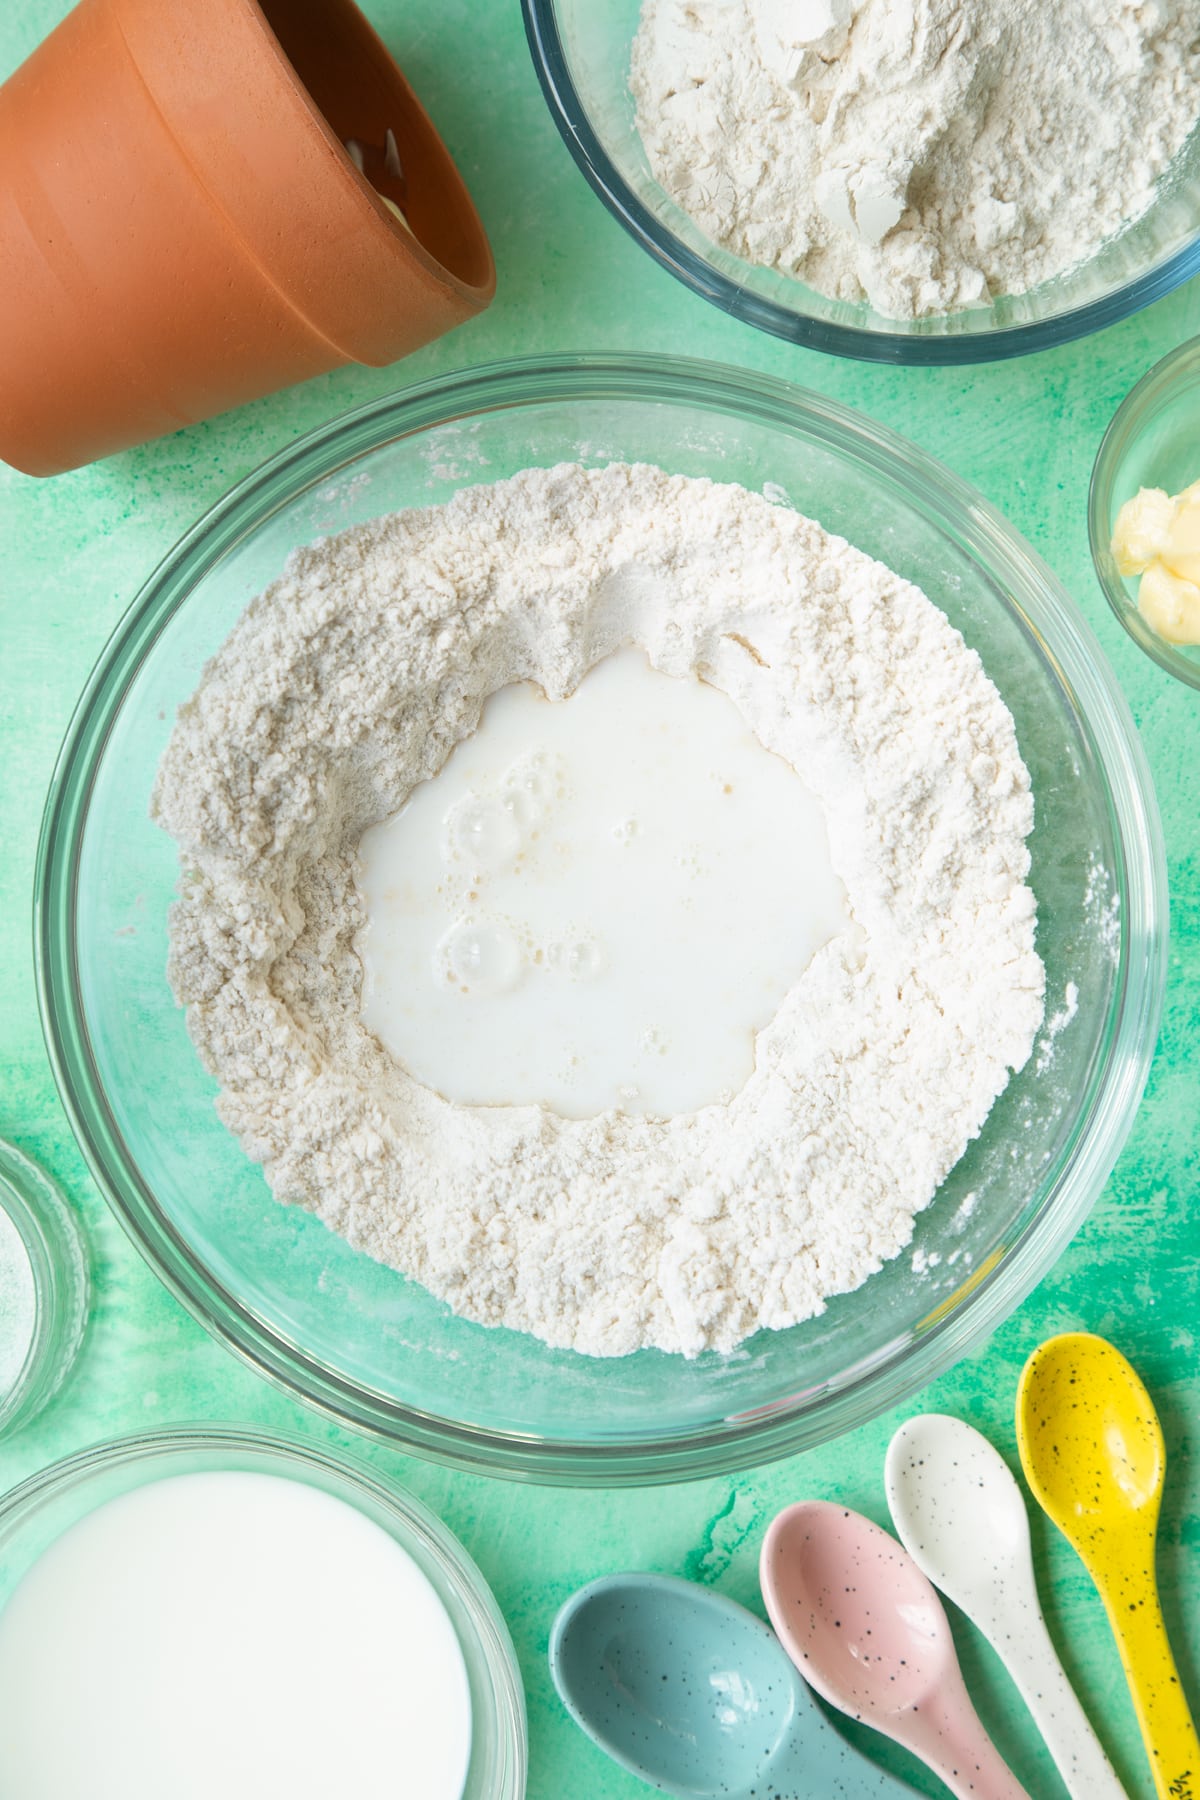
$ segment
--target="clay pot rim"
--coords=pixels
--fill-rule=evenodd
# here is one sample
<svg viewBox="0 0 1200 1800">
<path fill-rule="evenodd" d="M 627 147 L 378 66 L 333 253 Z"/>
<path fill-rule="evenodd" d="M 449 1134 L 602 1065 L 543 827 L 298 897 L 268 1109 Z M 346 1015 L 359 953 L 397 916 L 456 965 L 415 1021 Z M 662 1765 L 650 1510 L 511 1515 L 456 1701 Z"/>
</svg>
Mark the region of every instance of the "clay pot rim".
<svg viewBox="0 0 1200 1800">
<path fill-rule="evenodd" d="M 449 286 L 475 309 L 484 309 L 495 295 L 496 271 L 493 251 L 473 201 L 456 164 L 399 65 L 363 14 L 363 24 L 381 53 L 381 62 L 406 105 L 426 122 L 434 153 L 443 164 L 443 174 L 457 193 L 483 266 L 484 280 L 474 284 L 440 261 L 426 246 L 416 232 L 398 223 L 377 191 L 355 165 L 345 147 L 301 79 L 270 22 L 260 0 L 237 0 L 262 36 L 284 80 L 317 127 L 343 183 L 377 223 L 384 225 L 390 243 L 406 263 L 413 257 L 435 282 Z"/>
</svg>

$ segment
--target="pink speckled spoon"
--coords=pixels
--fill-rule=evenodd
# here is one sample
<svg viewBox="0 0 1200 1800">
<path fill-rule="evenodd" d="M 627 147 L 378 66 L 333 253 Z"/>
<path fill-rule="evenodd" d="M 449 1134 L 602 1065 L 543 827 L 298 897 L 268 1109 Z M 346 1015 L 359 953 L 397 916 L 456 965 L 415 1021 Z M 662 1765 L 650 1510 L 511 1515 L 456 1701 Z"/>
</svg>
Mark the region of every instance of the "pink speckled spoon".
<svg viewBox="0 0 1200 1800">
<path fill-rule="evenodd" d="M 805 1679 L 832 1705 L 911 1749 L 963 1800 L 1030 1800 L 986 1734 L 966 1692 L 947 1618 L 934 1589 L 906 1551 L 886 1532 L 862 1516 L 834 1504 L 816 1501 L 792 1506 L 777 1516 L 768 1531 L 761 1552 L 760 1577 L 766 1608 L 781 1642 Z"/>
</svg>

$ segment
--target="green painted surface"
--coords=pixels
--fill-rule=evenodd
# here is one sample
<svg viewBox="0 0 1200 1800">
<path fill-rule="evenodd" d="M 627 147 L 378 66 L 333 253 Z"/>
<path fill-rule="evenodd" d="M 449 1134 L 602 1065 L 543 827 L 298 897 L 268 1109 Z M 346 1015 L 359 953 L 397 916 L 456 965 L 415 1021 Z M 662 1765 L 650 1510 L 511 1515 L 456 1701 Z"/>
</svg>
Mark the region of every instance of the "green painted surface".
<svg viewBox="0 0 1200 1800">
<path fill-rule="evenodd" d="M 396 51 L 458 157 L 496 247 L 500 293 L 490 313 L 392 371 L 348 370 L 99 466 L 41 484 L 0 470 L 0 1131 L 46 1165 L 81 1211 L 93 1248 L 97 1300 L 82 1358 L 72 1382 L 49 1413 L 0 1449 L 0 1489 L 78 1447 L 111 1435 L 185 1419 L 250 1421 L 352 1446 L 431 1504 L 463 1539 L 493 1586 L 515 1638 L 529 1694 L 532 1800 L 575 1794 L 610 1800 L 647 1791 L 596 1754 L 560 1711 L 544 1668 L 553 1612 L 577 1583 L 623 1566 L 687 1573 L 756 1608 L 756 1550 L 774 1509 L 801 1496 L 837 1497 L 883 1521 L 882 1454 L 901 1411 L 816 1454 L 731 1478 L 645 1492 L 557 1492 L 462 1476 L 353 1441 L 263 1383 L 205 1335 L 159 1285 L 109 1216 L 85 1170 L 55 1093 L 38 1024 L 28 926 L 34 850 L 45 787 L 75 699 L 106 637 L 154 564 L 198 513 L 269 453 L 350 405 L 444 370 L 517 353 L 596 349 L 680 350 L 788 376 L 901 429 L 983 490 L 1039 549 L 1075 597 L 1114 664 L 1144 738 L 1164 817 L 1172 889 L 1173 937 L 1165 1022 L 1145 1101 L 1116 1172 L 1084 1230 L 1040 1288 L 984 1348 L 922 1394 L 919 1406 L 961 1412 L 1014 1455 L 1013 1395 L 1024 1356 L 1050 1332 L 1081 1327 L 1108 1333 L 1135 1362 L 1162 1408 L 1170 1465 L 1158 1570 L 1185 1686 L 1200 1707 L 1200 1229 L 1197 1225 L 1200 1027 L 1200 698 L 1156 670 L 1113 621 L 1091 574 L 1085 531 L 1086 484 L 1098 439 L 1121 396 L 1163 352 L 1200 330 L 1200 282 L 1097 338 L 1015 363 L 965 370 L 902 371 L 850 364 L 790 348 L 729 320 L 654 267 L 609 217 L 579 176 L 546 114 L 527 55 L 516 0 L 369 0 L 366 9 Z M 1073 1555 L 1040 1516 L 1033 1529 L 1049 1625 L 1131 1796 L 1153 1792 L 1101 1608 Z M 1058 1800 L 1064 1792 L 1009 1682 L 971 1628 L 956 1620 L 969 1682 L 985 1719 L 1033 1795 Z M 8 74 L 65 10 L 60 0 L 23 0 L 0 17 L 0 75 Z"/>
</svg>

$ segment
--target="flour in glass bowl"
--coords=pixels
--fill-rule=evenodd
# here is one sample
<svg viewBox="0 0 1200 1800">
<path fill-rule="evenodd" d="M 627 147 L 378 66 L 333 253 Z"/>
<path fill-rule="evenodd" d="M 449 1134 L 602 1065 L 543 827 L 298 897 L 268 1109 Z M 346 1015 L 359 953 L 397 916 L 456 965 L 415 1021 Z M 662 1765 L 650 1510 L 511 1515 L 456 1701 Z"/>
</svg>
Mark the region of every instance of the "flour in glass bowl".
<svg viewBox="0 0 1200 1800">
<path fill-rule="evenodd" d="M 1200 117 L 1200 30 L 1191 0 L 644 0 L 630 68 L 638 127 L 653 172 L 666 191 L 717 244 L 747 261 L 772 267 L 837 300 L 869 302 L 883 316 L 909 320 L 1024 293 L 1079 264 L 1150 206 L 1158 183 Z"/>
<path fill-rule="evenodd" d="M 307 1207 L 355 1246 L 422 1283 L 465 1317 L 603 1357 L 652 1346 L 689 1355 L 818 1314 L 829 1296 L 856 1288 L 909 1241 L 914 1222 L 1031 1049 L 1044 1005 L 1026 841 L 1034 808 L 1010 713 L 962 636 L 917 588 L 811 521 L 746 490 L 637 465 L 560 466 L 461 491 L 445 505 L 392 514 L 294 552 L 279 580 L 253 601 L 181 710 L 155 785 L 152 812 L 179 843 L 182 879 L 170 922 L 169 975 L 201 1057 L 222 1086 L 217 1109 L 283 1201 Z M 528 680 L 559 702 L 604 658 L 633 643 L 667 676 L 699 675 L 732 699 L 761 743 L 800 771 L 822 807 L 850 921 L 815 954 L 757 1037 L 753 1073 L 728 1100 L 667 1118 L 620 1111 L 569 1119 L 539 1105 L 454 1105 L 414 1078 L 363 1025 L 357 846 L 367 828 L 395 814 L 475 728 L 490 694 Z"/>
</svg>

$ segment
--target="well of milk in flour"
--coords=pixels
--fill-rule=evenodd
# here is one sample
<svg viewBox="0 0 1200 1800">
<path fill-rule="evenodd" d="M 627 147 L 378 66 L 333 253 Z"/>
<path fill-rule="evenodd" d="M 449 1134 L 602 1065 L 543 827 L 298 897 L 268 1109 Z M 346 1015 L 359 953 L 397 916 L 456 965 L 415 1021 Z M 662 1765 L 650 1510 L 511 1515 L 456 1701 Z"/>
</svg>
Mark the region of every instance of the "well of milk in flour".
<svg viewBox="0 0 1200 1800">
<path fill-rule="evenodd" d="M 679 680 L 652 671 L 642 651 L 627 649 L 598 664 L 566 701 L 551 703 L 531 684 L 510 685 L 488 699 L 478 730 L 456 748 L 435 778 L 419 785 L 399 815 L 363 834 L 358 879 L 368 919 L 355 944 L 364 967 L 363 1021 L 414 1076 L 452 1101 L 464 1104 L 542 1104 L 567 1117 L 588 1117 L 609 1109 L 667 1117 L 731 1097 L 754 1070 L 754 1039 L 819 948 L 846 924 L 842 887 L 832 869 L 823 812 L 795 769 L 764 749 L 731 700 L 695 677 Z"/>
<path fill-rule="evenodd" d="M 26 1575 L 0 1616 L 0 1688 L 5 1713 L 0 1738 L 0 1794 L 9 1800 L 326 1800 L 334 1796 L 409 1795 L 425 1800 L 460 1800 L 470 1752 L 470 1690 L 457 1635 L 432 1585 L 398 1542 L 354 1507 L 302 1482 L 257 1473 L 218 1471 L 177 1476 L 147 1484 L 99 1506 L 57 1540 Z"/>
</svg>

